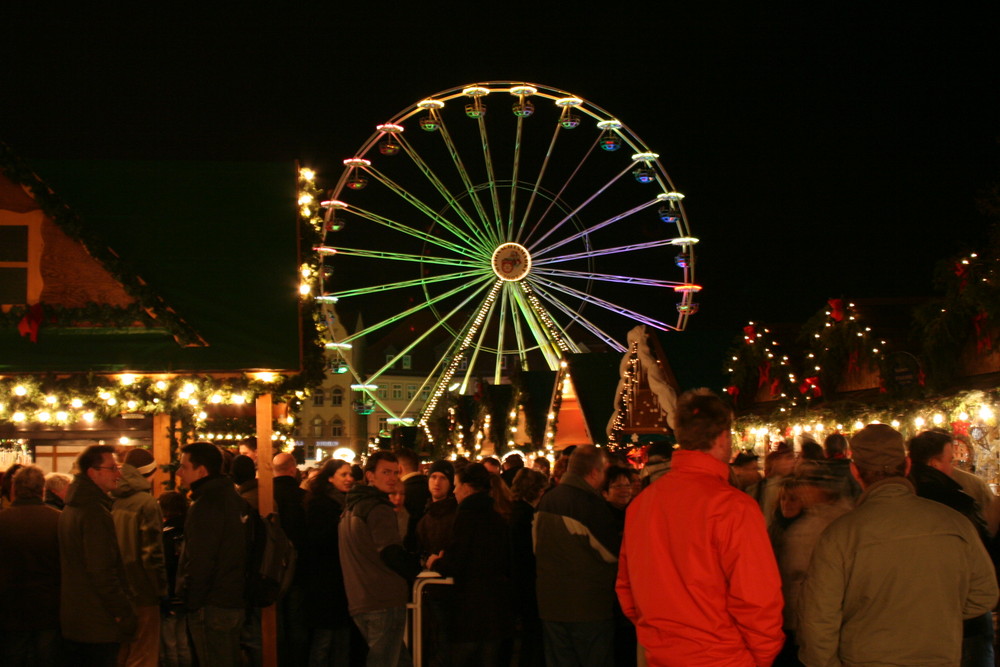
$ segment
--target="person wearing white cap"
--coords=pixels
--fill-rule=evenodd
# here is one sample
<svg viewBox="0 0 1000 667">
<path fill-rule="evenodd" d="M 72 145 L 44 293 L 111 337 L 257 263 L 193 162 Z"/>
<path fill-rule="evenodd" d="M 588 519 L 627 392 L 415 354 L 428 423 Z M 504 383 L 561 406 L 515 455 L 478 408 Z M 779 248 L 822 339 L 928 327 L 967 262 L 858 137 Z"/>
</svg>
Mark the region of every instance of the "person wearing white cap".
<svg viewBox="0 0 1000 667">
<path fill-rule="evenodd" d="M 129 451 L 125 456 L 118 485 L 112 492 L 113 498 L 112 515 L 128 583 L 139 622 L 137 633 L 133 641 L 122 645 L 119 664 L 128 667 L 157 667 L 159 656 L 160 630 L 160 603 L 167 593 L 167 581 L 162 542 L 162 517 L 159 505 L 151 493 L 151 479 L 157 467 L 152 455 L 148 450 L 137 448 Z"/>
</svg>

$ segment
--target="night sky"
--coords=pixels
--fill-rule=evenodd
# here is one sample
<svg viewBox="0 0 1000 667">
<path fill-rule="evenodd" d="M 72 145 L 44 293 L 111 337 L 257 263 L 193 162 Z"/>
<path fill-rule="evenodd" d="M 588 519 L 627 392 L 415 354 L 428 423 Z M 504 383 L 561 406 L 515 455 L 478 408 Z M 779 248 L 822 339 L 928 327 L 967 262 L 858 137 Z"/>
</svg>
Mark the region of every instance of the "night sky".
<svg viewBox="0 0 1000 667">
<path fill-rule="evenodd" d="M 301 160 L 332 182 L 340 173 L 339 164 L 385 119 L 424 96 L 475 81 L 524 80 L 568 90 L 614 113 L 655 150 L 685 199 L 693 233 L 700 238 L 698 280 L 705 288 L 689 331 L 737 331 L 747 320 L 802 321 L 833 296 L 868 297 L 929 294 L 934 262 L 959 250 L 982 248 L 990 221 L 977 211 L 977 196 L 1000 181 L 1000 42 L 995 2 L 920 9 L 909 3 L 877 3 L 883 8 L 851 8 L 851 3 L 806 3 L 782 12 L 749 2 L 736 9 L 710 3 L 610 4 L 598 12 L 579 3 L 438 3 L 336 4 L 226 12 L 142 8 L 143 14 L 100 16 L 91 9 L 49 11 L 19 2 L 5 9 L 0 137 L 26 159 L 71 158 Z"/>
</svg>

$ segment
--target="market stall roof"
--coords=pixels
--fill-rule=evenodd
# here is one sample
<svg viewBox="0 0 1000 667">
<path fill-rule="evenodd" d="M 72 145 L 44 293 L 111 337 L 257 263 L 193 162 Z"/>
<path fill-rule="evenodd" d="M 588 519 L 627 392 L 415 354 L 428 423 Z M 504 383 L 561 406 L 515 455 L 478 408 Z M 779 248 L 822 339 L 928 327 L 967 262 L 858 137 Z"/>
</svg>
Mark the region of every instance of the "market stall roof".
<svg viewBox="0 0 1000 667">
<path fill-rule="evenodd" d="M 606 427 L 613 412 L 616 389 L 620 375 L 619 370 L 621 355 L 615 351 L 608 353 L 591 353 L 567 354 L 566 359 L 570 376 L 588 429 L 595 442 L 603 442 L 607 439 Z"/>
<path fill-rule="evenodd" d="M 153 293 L 155 307 L 143 307 L 153 318 L 151 325 L 109 324 L 84 326 L 41 320 L 36 343 L 20 333 L 17 321 L 0 320 L 0 373 L 149 372 L 233 372 L 247 370 L 298 371 L 301 367 L 298 282 L 299 252 L 295 165 L 291 163 L 229 162 L 73 161 L 35 161 L 28 170 L 14 157 L 6 154 L 0 164 L 0 175 L 23 186 L 42 185 L 32 195 L 50 218 L 53 204 L 68 211 L 73 228 L 61 230 L 91 249 L 89 254 L 134 297 L 136 276 L 143 287 Z M 174 316 L 171 327 L 162 327 L 167 312 Z"/>
</svg>

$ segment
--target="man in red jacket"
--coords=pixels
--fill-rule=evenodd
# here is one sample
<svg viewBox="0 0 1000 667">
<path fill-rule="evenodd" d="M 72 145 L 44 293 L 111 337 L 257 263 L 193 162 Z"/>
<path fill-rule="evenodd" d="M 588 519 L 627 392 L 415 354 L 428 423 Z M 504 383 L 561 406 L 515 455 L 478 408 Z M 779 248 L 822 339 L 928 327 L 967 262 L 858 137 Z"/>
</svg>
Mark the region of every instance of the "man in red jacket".
<svg viewBox="0 0 1000 667">
<path fill-rule="evenodd" d="M 781 582 L 760 510 L 751 497 L 728 484 L 732 413 L 717 396 L 704 389 L 689 391 L 680 398 L 672 421 L 680 450 L 673 454 L 671 471 L 644 490 L 630 505 L 619 560 L 617 591 L 624 613 L 636 624 L 638 641 L 650 666 L 769 667 L 783 644 Z"/>
</svg>

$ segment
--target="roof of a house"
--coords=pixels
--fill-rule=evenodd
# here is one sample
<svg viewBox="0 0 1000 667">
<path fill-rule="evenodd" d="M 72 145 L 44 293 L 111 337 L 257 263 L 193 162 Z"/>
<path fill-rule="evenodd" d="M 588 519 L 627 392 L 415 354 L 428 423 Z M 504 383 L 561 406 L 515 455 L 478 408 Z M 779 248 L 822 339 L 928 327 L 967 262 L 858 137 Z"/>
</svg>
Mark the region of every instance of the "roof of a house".
<svg viewBox="0 0 1000 667">
<path fill-rule="evenodd" d="M 19 334 L 17 326 L 0 326 L 0 373 L 79 372 L 221 372 L 260 369 L 295 371 L 301 367 L 298 292 L 299 252 L 295 164 L 289 163 L 227 162 L 75 161 L 37 161 L 28 174 L 15 159 L 0 161 L 0 170 L 11 180 L 33 188 L 35 197 L 51 219 L 53 210 L 63 211 L 56 222 L 68 236 L 85 244 L 94 258 L 133 296 L 140 287 L 153 294 L 141 303 L 155 317 L 152 326 L 64 326 L 43 322 L 36 343 Z"/>
</svg>

